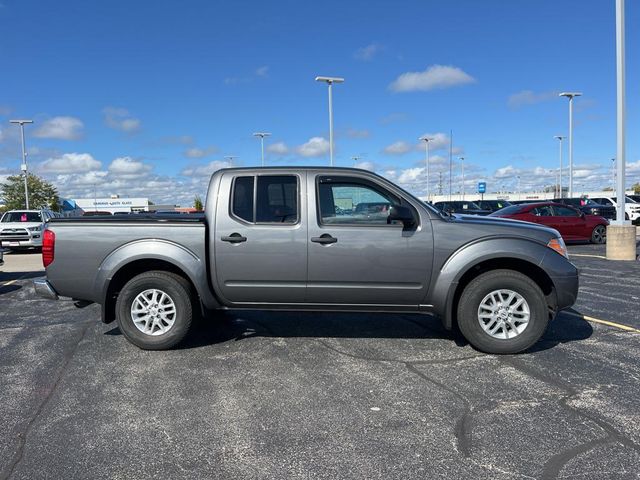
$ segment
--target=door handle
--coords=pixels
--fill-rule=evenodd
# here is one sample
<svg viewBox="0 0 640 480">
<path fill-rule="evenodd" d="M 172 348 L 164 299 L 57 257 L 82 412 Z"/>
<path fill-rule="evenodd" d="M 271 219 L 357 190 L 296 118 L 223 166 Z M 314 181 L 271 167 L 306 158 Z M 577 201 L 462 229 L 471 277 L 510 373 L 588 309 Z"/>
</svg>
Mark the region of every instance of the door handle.
<svg viewBox="0 0 640 480">
<path fill-rule="evenodd" d="M 324 234 L 319 237 L 313 237 L 311 238 L 311 242 L 323 244 L 332 244 L 337 242 L 338 240 L 337 238 L 333 237 L 329 234 Z"/>
<path fill-rule="evenodd" d="M 244 242 L 248 239 L 238 233 L 233 233 L 230 235 L 221 237 L 221 240 L 225 242 L 234 243 L 240 243 Z"/>
</svg>

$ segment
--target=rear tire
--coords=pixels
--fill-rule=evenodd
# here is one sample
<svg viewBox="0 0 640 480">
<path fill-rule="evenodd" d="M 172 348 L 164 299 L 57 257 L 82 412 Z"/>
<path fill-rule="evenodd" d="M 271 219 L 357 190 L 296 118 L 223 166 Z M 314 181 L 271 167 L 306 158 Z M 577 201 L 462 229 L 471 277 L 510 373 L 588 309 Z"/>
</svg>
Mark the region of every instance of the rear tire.
<svg viewBox="0 0 640 480">
<path fill-rule="evenodd" d="M 458 327 L 469 343 L 477 349 L 487 353 L 498 354 L 512 354 L 526 350 L 538 341 L 545 331 L 549 320 L 546 298 L 540 288 L 535 282 L 525 275 L 513 270 L 493 270 L 480 275 L 472 280 L 465 288 L 459 300 L 457 311 Z"/>
<path fill-rule="evenodd" d="M 606 227 L 603 225 L 598 225 L 593 229 L 591 237 L 591 243 L 598 244 L 604 244 L 606 241 Z"/>
<path fill-rule="evenodd" d="M 193 304 L 190 285 L 185 279 L 173 273 L 161 271 L 149 271 L 136 276 L 125 284 L 118 296 L 116 304 L 116 318 L 118 326 L 125 337 L 133 344 L 143 349 L 150 350 L 160 350 L 169 349 L 180 343 L 187 335 L 191 327 L 193 315 Z"/>
</svg>

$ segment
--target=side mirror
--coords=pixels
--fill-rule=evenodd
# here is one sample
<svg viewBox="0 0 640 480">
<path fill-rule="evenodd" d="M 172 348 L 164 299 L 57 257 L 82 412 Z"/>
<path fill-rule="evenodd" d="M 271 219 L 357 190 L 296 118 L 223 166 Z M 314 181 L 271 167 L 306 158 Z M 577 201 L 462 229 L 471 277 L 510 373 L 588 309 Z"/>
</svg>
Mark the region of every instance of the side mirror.
<svg viewBox="0 0 640 480">
<path fill-rule="evenodd" d="M 398 205 L 392 205 L 389 212 L 388 221 L 398 221 L 402 222 L 405 227 L 410 227 L 415 225 L 415 219 L 413 213 L 410 208 L 404 206 Z"/>
</svg>

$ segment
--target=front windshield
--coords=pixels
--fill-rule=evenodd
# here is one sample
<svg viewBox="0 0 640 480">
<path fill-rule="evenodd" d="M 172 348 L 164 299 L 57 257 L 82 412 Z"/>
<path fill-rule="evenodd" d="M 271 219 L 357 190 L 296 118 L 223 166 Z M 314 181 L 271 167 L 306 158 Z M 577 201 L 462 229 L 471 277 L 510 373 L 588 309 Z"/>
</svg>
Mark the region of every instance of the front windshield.
<svg viewBox="0 0 640 480">
<path fill-rule="evenodd" d="M 15 222 L 34 222 L 38 223 L 42 222 L 42 220 L 40 212 L 25 212 L 16 211 L 12 212 L 8 212 L 3 216 L 1 221 L 2 223 Z"/>
</svg>

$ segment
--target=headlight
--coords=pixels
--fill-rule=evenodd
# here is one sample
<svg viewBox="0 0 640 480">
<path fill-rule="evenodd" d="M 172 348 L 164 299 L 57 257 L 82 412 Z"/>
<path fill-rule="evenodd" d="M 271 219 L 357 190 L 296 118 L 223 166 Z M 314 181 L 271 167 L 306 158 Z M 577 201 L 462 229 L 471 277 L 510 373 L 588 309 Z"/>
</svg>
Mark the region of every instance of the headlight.
<svg viewBox="0 0 640 480">
<path fill-rule="evenodd" d="M 551 239 L 548 243 L 547 246 L 563 256 L 568 259 L 569 258 L 567 249 L 564 240 L 560 237 Z"/>
<path fill-rule="evenodd" d="M 36 226 L 34 227 L 28 227 L 27 229 L 32 232 L 37 232 L 41 231 L 41 226 Z"/>
</svg>

